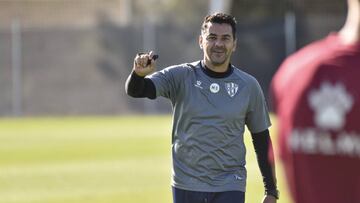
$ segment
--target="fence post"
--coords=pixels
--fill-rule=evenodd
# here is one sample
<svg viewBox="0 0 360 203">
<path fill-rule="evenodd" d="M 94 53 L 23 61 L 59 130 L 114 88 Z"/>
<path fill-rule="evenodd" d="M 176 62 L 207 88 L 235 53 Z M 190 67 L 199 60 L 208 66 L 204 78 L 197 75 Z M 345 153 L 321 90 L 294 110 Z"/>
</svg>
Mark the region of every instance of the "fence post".
<svg viewBox="0 0 360 203">
<path fill-rule="evenodd" d="M 285 15 L 285 21 L 284 26 L 285 38 L 286 54 L 287 56 L 295 52 L 296 50 L 296 17 L 294 12 L 292 11 L 287 11 Z"/>
<path fill-rule="evenodd" d="M 21 116 L 23 112 L 22 111 L 22 53 L 21 48 L 22 50 L 21 40 L 22 42 L 21 35 L 21 27 L 20 22 L 17 18 L 12 21 L 11 28 L 11 42 L 12 53 L 11 57 L 12 71 L 12 112 L 13 116 Z"/>
<path fill-rule="evenodd" d="M 147 15 L 145 15 L 143 27 L 143 50 L 147 52 L 148 51 L 152 51 L 150 50 L 156 51 L 156 30 L 154 16 L 152 13 L 147 13 Z M 144 108 L 145 114 L 152 114 L 157 112 L 156 105 L 156 101 L 152 100 L 144 99 Z"/>
</svg>

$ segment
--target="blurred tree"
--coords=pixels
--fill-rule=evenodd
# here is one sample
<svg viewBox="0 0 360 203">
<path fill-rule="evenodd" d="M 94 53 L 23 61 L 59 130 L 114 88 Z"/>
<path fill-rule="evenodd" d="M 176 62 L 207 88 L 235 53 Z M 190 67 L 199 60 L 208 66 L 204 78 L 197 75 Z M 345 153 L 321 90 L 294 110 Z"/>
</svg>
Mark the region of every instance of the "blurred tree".
<svg viewBox="0 0 360 203">
<path fill-rule="evenodd" d="M 195 1 L 191 0 L 146 0 L 148 1 L 140 0 L 134 0 L 134 11 L 137 15 L 137 21 L 143 21 L 144 17 L 150 16 L 154 16 L 156 24 L 167 23 L 174 23 L 178 25 L 184 25 L 195 22 L 201 22 L 208 9 L 208 0 L 199 0 Z"/>
<path fill-rule="evenodd" d="M 295 5 L 296 9 L 304 13 L 308 13 L 327 14 L 343 14 L 344 10 L 345 8 L 346 10 L 346 0 L 330 0 L 332 1 L 326 0 L 288 0 L 291 1 Z"/>
<path fill-rule="evenodd" d="M 284 13 L 289 4 L 289 0 L 238 0 L 234 0 L 233 3 L 232 10 L 232 14 L 233 14 L 238 17 L 239 20 L 248 22 L 249 21 L 256 21 L 268 18 L 269 17 L 274 18 L 283 16 Z"/>
</svg>

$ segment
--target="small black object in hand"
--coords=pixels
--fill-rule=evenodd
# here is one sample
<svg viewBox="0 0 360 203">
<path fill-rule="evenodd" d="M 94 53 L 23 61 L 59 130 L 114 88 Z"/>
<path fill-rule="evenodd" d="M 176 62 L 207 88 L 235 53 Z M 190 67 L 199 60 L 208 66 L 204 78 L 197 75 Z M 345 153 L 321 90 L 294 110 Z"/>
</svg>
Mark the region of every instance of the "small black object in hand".
<svg viewBox="0 0 360 203">
<path fill-rule="evenodd" d="M 154 59 L 152 60 L 157 60 L 155 59 L 159 58 L 159 55 L 153 55 L 153 57 L 147 61 L 147 62 L 146 66 L 150 65 L 152 59 Z"/>
</svg>

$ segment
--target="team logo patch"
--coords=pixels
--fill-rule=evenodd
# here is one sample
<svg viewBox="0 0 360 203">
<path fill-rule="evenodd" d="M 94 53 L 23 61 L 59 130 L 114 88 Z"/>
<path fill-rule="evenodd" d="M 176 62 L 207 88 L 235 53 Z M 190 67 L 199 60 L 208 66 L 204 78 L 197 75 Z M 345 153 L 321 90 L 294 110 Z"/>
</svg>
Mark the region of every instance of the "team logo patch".
<svg viewBox="0 0 360 203">
<path fill-rule="evenodd" d="M 220 88 L 219 84 L 215 83 L 212 83 L 210 86 L 210 91 L 213 93 L 218 93 L 220 89 Z"/>
<path fill-rule="evenodd" d="M 320 89 L 311 91 L 309 95 L 308 100 L 310 106 L 315 112 L 315 118 L 314 118 L 316 125 L 324 129 L 337 130 L 341 129 L 345 124 L 345 119 L 346 113 L 350 111 L 352 107 L 354 102 L 352 96 L 348 93 L 343 84 L 337 83 L 333 85 L 328 82 L 321 83 Z"/>
<path fill-rule="evenodd" d="M 225 87 L 227 91 L 227 93 L 228 93 L 230 97 L 234 97 L 236 94 L 238 90 L 238 85 L 232 82 L 228 83 L 225 83 Z"/>
</svg>

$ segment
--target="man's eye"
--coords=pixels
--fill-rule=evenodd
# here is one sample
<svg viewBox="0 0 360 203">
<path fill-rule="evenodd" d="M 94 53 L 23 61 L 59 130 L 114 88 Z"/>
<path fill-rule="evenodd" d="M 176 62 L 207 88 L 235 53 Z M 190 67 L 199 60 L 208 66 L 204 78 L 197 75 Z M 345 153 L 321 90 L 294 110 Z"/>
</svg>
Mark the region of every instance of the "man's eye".
<svg viewBox="0 0 360 203">
<path fill-rule="evenodd" d="M 211 41 L 216 40 L 216 37 L 214 36 L 208 36 L 207 39 Z"/>
<path fill-rule="evenodd" d="M 230 38 L 228 37 L 226 37 L 221 40 L 225 41 L 230 41 Z"/>
</svg>

